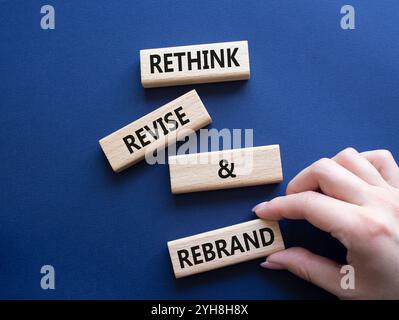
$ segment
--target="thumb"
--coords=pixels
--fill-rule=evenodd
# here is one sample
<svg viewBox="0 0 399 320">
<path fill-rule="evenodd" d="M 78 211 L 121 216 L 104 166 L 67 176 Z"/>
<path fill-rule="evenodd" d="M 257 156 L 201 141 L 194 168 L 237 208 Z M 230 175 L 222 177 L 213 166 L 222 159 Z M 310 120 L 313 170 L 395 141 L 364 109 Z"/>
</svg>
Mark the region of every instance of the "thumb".
<svg viewBox="0 0 399 320">
<path fill-rule="evenodd" d="M 335 262 L 322 256 L 316 255 L 303 248 L 295 247 L 271 254 L 266 261 L 261 264 L 262 267 L 269 269 L 285 269 L 305 280 L 306 280 L 320 287 L 337 296 L 342 297 L 343 295 L 343 290 L 340 285 L 342 276 L 340 273 L 341 266 Z"/>
</svg>

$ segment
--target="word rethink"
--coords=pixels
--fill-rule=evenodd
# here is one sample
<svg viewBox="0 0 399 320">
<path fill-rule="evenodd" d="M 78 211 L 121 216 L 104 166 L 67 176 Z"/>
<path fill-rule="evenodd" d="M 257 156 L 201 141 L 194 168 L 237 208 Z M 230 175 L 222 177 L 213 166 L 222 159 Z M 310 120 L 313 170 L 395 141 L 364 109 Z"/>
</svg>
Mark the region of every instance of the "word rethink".
<svg viewBox="0 0 399 320">
<path fill-rule="evenodd" d="M 229 42 L 175 47 L 140 50 L 141 80 L 143 87 L 157 87 L 178 85 L 200 83 L 240 80 L 249 79 L 250 75 L 248 48 L 248 41 L 237 41 L 235 42 Z"/>
</svg>

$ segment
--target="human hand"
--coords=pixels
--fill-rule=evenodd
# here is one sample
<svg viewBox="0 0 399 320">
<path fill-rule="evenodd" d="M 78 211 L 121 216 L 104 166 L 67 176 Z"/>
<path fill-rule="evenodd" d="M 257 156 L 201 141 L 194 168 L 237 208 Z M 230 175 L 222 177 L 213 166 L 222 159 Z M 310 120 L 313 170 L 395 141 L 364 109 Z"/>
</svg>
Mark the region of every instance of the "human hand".
<svg viewBox="0 0 399 320">
<path fill-rule="evenodd" d="M 287 186 L 286 195 L 258 205 L 252 210 L 261 218 L 270 220 L 291 219 L 305 219 L 315 226 L 329 233 L 340 241 L 347 249 L 347 263 L 354 268 L 355 280 L 355 289 L 345 289 L 341 287 L 341 280 L 344 275 L 340 273 L 341 267 L 338 263 L 324 257 L 314 254 L 303 248 L 290 248 L 270 255 L 260 266 L 270 269 L 285 269 L 304 279 L 313 283 L 343 299 L 399 299 L 399 168 L 390 152 L 385 150 L 378 150 L 359 153 L 351 147 L 340 152 L 332 159 L 325 158 L 317 161 L 299 173 Z"/>
</svg>

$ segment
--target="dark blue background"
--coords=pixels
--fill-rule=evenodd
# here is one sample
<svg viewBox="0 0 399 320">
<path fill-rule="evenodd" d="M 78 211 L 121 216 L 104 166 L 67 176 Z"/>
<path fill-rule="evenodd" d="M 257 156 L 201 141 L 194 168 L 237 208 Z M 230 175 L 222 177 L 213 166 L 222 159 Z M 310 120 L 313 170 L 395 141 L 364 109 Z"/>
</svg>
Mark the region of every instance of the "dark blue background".
<svg viewBox="0 0 399 320">
<path fill-rule="evenodd" d="M 299 170 L 321 157 L 331 156 L 348 145 L 363 150 L 388 147 L 398 158 L 399 118 L 399 0 L 327 1 L 306 0 L 246 1 L 70 1 L 2 0 L 0 4 L 0 143 L 1 147 L 0 222 L 0 298 L 174 298 L 252 298 L 256 299 L 303 298 L 328 298 L 332 296 L 284 271 L 263 270 L 253 261 L 178 280 L 174 279 L 166 245 L 166 241 L 253 219 L 251 208 L 259 202 L 283 194 L 287 183 Z M 285 179 L 281 185 L 249 188 L 173 196 L 170 191 L 168 168 L 164 165 L 150 166 L 143 162 L 119 174 L 113 173 L 98 144 L 101 138 L 193 88 L 197 90 L 213 119 L 212 128 L 254 128 L 255 145 L 280 144 Z M 249 40 L 251 75 L 250 81 L 143 90 L 139 73 L 139 49 L 228 41 Z M 287 246 L 299 245 L 343 262 L 346 252 L 335 240 L 304 222 L 285 221 L 280 224 Z M 340 27 L 340 7 L 348 2 L 356 8 L 356 30 L 343 31 Z M 40 267 L 45 264 L 54 265 L 56 272 L 56 291 L 40 289 Z M 52 4 L 56 11 L 56 30 L 40 30 L 40 6 Z"/>
</svg>

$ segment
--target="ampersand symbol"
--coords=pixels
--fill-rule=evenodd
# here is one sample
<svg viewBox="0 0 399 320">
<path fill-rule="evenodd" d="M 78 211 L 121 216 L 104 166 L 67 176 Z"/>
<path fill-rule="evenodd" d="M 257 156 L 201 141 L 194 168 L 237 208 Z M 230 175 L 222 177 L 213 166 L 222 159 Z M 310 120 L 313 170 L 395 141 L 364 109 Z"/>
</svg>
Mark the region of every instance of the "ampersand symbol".
<svg viewBox="0 0 399 320">
<path fill-rule="evenodd" d="M 227 160 L 223 159 L 219 162 L 220 169 L 218 170 L 218 174 L 220 178 L 224 179 L 230 177 L 235 178 L 236 176 L 237 175 L 233 173 L 234 169 L 234 163 L 231 163 L 230 169 L 228 166 L 229 166 L 229 162 Z M 223 173 L 224 172 L 226 173 Z"/>
</svg>

